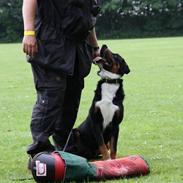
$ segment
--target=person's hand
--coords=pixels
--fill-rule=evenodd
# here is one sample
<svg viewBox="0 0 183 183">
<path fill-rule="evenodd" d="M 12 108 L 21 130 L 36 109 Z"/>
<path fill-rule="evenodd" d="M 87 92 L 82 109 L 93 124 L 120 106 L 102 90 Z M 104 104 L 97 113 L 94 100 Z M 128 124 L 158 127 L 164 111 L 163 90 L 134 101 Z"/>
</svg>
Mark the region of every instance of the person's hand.
<svg viewBox="0 0 183 183">
<path fill-rule="evenodd" d="M 37 41 L 35 36 L 27 36 L 25 35 L 22 42 L 23 44 L 23 52 L 30 56 L 34 56 L 38 51 L 37 45 Z"/>
<path fill-rule="evenodd" d="M 95 58 L 100 56 L 100 51 L 99 47 L 94 47 L 92 51 L 92 58 L 95 59 Z"/>
</svg>

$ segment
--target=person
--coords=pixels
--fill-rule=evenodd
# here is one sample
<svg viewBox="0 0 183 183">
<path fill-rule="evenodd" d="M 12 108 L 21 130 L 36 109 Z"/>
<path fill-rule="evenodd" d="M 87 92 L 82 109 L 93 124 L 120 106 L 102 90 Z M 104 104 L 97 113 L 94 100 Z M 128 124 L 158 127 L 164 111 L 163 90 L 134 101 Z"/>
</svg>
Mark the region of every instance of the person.
<svg viewBox="0 0 183 183">
<path fill-rule="evenodd" d="M 76 36 L 70 34 L 66 28 L 65 32 L 63 22 L 68 23 L 69 14 L 65 16 L 66 11 L 65 10 L 69 1 L 59 0 L 24 0 L 22 9 L 23 13 L 24 30 L 23 45 L 23 50 L 27 57 L 28 62 L 31 64 L 37 97 L 36 103 L 33 108 L 32 117 L 30 126 L 33 142 L 33 143 L 28 146 L 27 153 L 32 157 L 36 154 L 42 151 L 53 151 L 55 148 L 59 150 L 63 149 L 76 120 L 82 91 L 84 87 L 84 79 L 90 72 L 92 57 L 99 55 L 99 48 L 94 25 L 84 38 L 83 33 Z M 96 21 L 96 14 L 92 16 L 93 25 Z M 54 145 L 50 142 L 49 136 L 52 136 Z M 75 0 L 76 8 L 78 8 L 77 3 L 81 0 Z M 95 4 L 97 0 L 93 0 Z"/>
</svg>

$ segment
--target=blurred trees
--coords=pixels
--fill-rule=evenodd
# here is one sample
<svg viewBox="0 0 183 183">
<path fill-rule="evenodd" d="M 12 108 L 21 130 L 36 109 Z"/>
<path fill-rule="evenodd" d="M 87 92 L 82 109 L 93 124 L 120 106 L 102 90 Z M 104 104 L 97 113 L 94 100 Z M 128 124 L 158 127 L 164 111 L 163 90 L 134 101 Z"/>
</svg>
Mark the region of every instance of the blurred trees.
<svg viewBox="0 0 183 183">
<path fill-rule="evenodd" d="M 158 36 L 164 36 L 179 35 L 183 35 L 183 0 L 107 0 L 103 1 L 103 11 L 102 15 L 99 19 L 98 24 L 98 32 L 100 37 L 109 38 L 114 37 L 112 38 L 125 37 L 135 37 Z"/>
<path fill-rule="evenodd" d="M 20 40 L 22 35 L 22 17 L 21 12 L 22 0 L 0 0 L 0 41 L 12 42 Z"/>
<path fill-rule="evenodd" d="M 97 24 L 97 33 L 100 38 L 111 38 L 134 37 L 160 36 L 183 35 L 183 0 L 102 0 L 102 11 Z M 21 40 L 23 31 L 22 14 L 21 12 L 22 0 L 0 0 L 0 41 L 7 41 L 12 42 Z"/>
</svg>

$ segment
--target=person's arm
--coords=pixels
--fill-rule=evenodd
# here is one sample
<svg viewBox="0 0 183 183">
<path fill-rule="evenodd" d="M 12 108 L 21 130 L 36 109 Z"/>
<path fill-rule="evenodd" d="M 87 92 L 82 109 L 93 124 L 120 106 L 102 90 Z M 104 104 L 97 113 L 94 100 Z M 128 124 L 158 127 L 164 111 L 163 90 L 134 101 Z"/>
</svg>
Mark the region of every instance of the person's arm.
<svg viewBox="0 0 183 183">
<path fill-rule="evenodd" d="M 88 41 L 89 45 L 93 48 L 93 58 L 94 58 L 100 55 L 100 51 L 97 38 L 95 28 L 93 28 L 89 36 L 88 37 Z"/>
<path fill-rule="evenodd" d="M 23 0 L 23 4 L 22 11 L 23 15 L 24 29 L 24 35 L 22 43 L 23 43 L 23 50 L 27 55 L 32 56 L 38 51 L 37 47 L 37 43 L 35 35 L 35 18 L 37 6 L 37 0 Z"/>
</svg>

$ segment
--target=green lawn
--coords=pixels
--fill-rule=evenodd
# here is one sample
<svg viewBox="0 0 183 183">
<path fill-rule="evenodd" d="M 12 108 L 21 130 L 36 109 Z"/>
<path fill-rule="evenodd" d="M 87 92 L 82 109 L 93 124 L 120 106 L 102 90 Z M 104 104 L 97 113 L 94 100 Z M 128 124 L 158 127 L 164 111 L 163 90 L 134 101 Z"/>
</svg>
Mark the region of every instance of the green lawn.
<svg viewBox="0 0 183 183">
<path fill-rule="evenodd" d="M 124 104 L 125 106 L 125 118 L 121 126 L 118 150 L 119 156 L 123 156 L 135 154 L 139 154 L 145 157 L 150 164 L 151 172 L 148 176 L 143 177 L 111 181 L 106 182 L 151 183 L 183 183 L 183 81 L 183 36 L 176 38 L 136 39 L 116 40 L 100 41 L 100 44 L 104 43 L 111 47 L 114 52 L 118 52 L 125 58 L 131 69 L 131 73 L 124 77 L 124 85 L 126 96 Z M 23 178 L 31 178 L 31 174 L 26 170 L 27 162 L 26 147 L 31 141 L 29 126 L 32 109 L 35 99 L 35 93 L 32 80 L 30 65 L 26 63 L 23 53 L 21 51 L 21 44 L 1 44 L 0 47 L 0 138 L 0 183 L 15 183 L 22 182 L 17 180 Z M 97 69 L 94 65 L 92 71 L 86 80 L 77 122 L 78 125 L 86 116 L 91 102 L 98 77 L 96 74 Z M 24 183 L 33 183 L 33 180 L 28 180 Z"/>
</svg>

